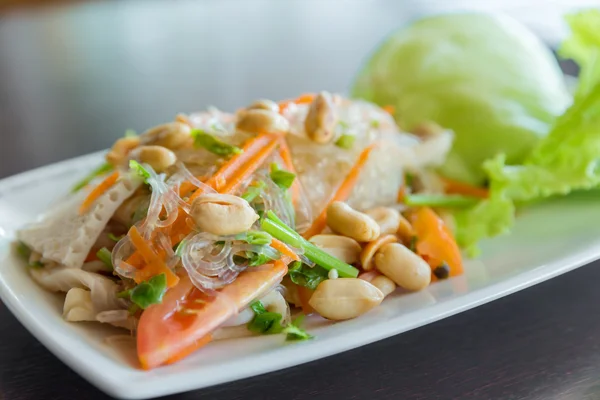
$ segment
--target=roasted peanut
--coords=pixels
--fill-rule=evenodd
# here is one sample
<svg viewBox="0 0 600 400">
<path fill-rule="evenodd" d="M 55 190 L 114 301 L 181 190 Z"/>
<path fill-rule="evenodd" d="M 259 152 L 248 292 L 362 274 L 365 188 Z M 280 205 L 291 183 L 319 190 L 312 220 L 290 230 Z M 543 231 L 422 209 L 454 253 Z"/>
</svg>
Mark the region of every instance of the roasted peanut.
<svg viewBox="0 0 600 400">
<path fill-rule="evenodd" d="M 414 229 L 411 224 L 404 216 L 400 215 L 400 221 L 397 232 L 396 232 L 398 236 L 404 244 L 409 244 L 415 235 Z"/>
<path fill-rule="evenodd" d="M 162 146 L 174 150 L 191 144 L 193 140 L 191 136 L 191 127 L 187 124 L 179 121 L 159 125 L 148 130 L 139 136 L 143 144 Z"/>
<path fill-rule="evenodd" d="M 330 143 L 334 138 L 334 129 L 337 122 L 337 119 L 331 94 L 327 92 L 320 92 L 313 100 L 310 106 L 304 123 L 304 127 L 307 135 L 310 139 L 317 143 L 323 144 Z"/>
<path fill-rule="evenodd" d="M 202 194 L 192 202 L 190 214 L 196 225 L 200 230 L 218 235 L 230 235 L 244 232 L 250 229 L 259 216 L 246 200 L 236 196 L 225 194 L 211 194 Z"/>
<path fill-rule="evenodd" d="M 380 272 L 392 280 L 398 285 L 408 290 L 421 290 L 429 285 L 431 278 L 431 270 L 428 264 L 420 257 L 403 245 L 398 243 L 392 243 L 384 246 L 379 250 L 375 256 L 375 265 Z"/>
<path fill-rule="evenodd" d="M 271 100 L 265 99 L 259 99 L 250 104 L 246 109 L 247 110 L 255 109 L 259 109 L 271 111 L 275 113 L 279 113 L 279 105 Z"/>
<path fill-rule="evenodd" d="M 377 239 L 380 234 L 380 230 L 379 226 L 375 220 L 367 215 L 357 211 L 352 208 L 344 202 L 335 201 L 328 206 L 327 211 L 327 224 L 333 231 L 361 242 L 368 242 Z"/>
<path fill-rule="evenodd" d="M 361 279 L 353 278 L 339 278 L 337 279 L 329 279 L 321 282 L 311 297 L 309 303 L 319 314 L 325 318 L 332 320 L 344 320 L 357 317 L 367 312 L 376 306 L 380 304 L 384 297 L 383 293 L 377 288 L 368 282 Z"/>
<path fill-rule="evenodd" d="M 387 277 L 383 275 L 379 275 L 371 280 L 370 283 L 377 288 L 386 296 L 394 292 L 396 288 L 396 284 L 392 280 Z"/>
<path fill-rule="evenodd" d="M 128 154 L 134 149 L 140 145 L 140 141 L 139 137 L 125 137 L 117 140 L 113 145 L 110 151 L 106 154 L 105 158 L 107 162 L 114 166 L 118 166 L 122 164 L 127 158 Z"/>
<path fill-rule="evenodd" d="M 286 118 L 277 113 L 270 110 L 260 109 L 251 109 L 249 110 L 241 111 L 238 115 L 236 126 L 237 130 L 255 134 L 264 133 L 284 133 L 289 131 L 289 123 Z"/>
<path fill-rule="evenodd" d="M 360 244 L 355 240 L 349 237 L 329 234 L 322 234 L 318 235 L 315 235 L 308 240 L 333 256 L 349 264 L 352 264 L 358 261 L 361 250 Z"/>
<path fill-rule="evenodd" d="M 386 244 L 393 243 L 399 241 L 395 235 L 385 235 L 381 236 L 375 240 L 368 243 L 362 250 L 360 254 L 360 260 L 363 270 L 368 271 L 372 270 L 374 267 L 373 258 L 377 251 Z"/>
<path fill-rule="evenodd" d="M 136 148 L 129 153 L 129 158 L 139 161 L 141 163 L 145 163 L 151 166 L 153 170 L 159 173 L 163 172 L 168 168 L 177 162 L 177 158 L 174 152 L 164 147 L 155 145 L 151 145 L 147 146 L 141 146 Z"/>
<path fill-rule="evenodd" d="M 400 212 L 392 208 L 386 207 L 377 207 L 364 212 L 371 217 L 377 222 L 380 227 L 381 234 L 395 234 L 398 230 L 400 225 L 401 219 Z"/>
</svg>

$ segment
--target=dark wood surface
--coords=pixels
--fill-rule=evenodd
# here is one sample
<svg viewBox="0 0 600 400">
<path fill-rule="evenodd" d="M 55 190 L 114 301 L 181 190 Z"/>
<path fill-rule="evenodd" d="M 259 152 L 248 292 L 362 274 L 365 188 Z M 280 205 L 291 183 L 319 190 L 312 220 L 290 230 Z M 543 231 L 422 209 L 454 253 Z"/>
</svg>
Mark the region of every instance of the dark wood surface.
<svg viewBox="0 0 600 400">
<path fill-rule="evenodd" d="M 0 177 L 106 147 L 129 127 L 138 130 L 171 119 L 176 112 L 197 110 L 211 104 L 227 109 L 238 107 L 257 97 L 282 98 L 321 89 L 344 92 L 364 56 L 391 30 L 417 15 L 450 8 L 503 10 L 526 22 L 551 43 L 559 39 L 563 30 L 558 15 L 577 2 L 527 2 L 529 6 L 469 1 L 453 2 L 425 1 L 214 1 L 196 2 L 97 2 L 39 9 L 15 10 L 0 16 Z M 175 399 L 475 399 L 600 400 L 600 266 L 598 262 L 519 293 L 419 329 L 345 353 L 286 370 L 194 392 L 168 397 Z M 31 336 L 0 302 L 0 400 L 107 398 L 59 361 Z"/>
</svg>

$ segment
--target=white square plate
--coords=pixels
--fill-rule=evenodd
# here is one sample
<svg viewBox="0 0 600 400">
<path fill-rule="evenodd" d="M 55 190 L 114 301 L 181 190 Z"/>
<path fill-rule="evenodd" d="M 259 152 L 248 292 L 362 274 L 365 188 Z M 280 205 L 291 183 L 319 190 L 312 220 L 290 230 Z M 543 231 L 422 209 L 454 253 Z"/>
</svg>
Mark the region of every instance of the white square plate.
<svg viewBox="0 0 600 400">
<path fill-rule="evenodd" d="M 35 170 L 0 181 L 0 297 L 22 324 L 62 361 L 102 390 L 114 396 L 124 398 L 147 398 L 195 389 L 252 376 L 300 364 L 364 345 L 441 319 L 535 284 L 600 258 L 600 208 L 595 201 L 583 198 L 555 201 L 525 210 L 519 217 L 517 226 L 511 235 L 483 242 L 483 254 L 479 259 L 466 261 L 466 272 L 463 276 L 437 283 L 418 293 L 396 293 L 385 300 L 380 307 L 357 319 L 333 324 L 316 317 L 307 320 L 307 328 L 317 339 L 300 343 L 287 343 L 278 335 L 214 342 L 178 364 L 146 372 L 136 369 L 134 350 L 114 349 L 103 340 L 118 331 L 97 324 L 87 323 L 67 323 L 61 318 L 62 297 L 44 291 L 31 280 L 22 261 L 11 254 L 10 245 L 15 229 L 34 218 L 51 203 L 66 193 L 74 182 L 101 161 L 101 154 L 97 153 Z"/>
</svg>

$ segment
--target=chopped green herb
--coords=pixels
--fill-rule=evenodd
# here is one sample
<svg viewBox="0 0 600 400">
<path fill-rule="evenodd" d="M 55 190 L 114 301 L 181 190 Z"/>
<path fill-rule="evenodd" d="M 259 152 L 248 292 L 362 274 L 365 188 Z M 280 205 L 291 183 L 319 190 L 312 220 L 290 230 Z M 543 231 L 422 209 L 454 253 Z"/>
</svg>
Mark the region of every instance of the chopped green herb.
<svg viewBox="0 0 600 400">
<path fill-rule="evenodd" d="M 267 311 L 264 306 L 260 301 L 256 301 L 250 304 L 250 308 L 254 311 L 255 315 L 253 319 L 248 325 L 248 329 L 253 332 L 263 334 L 273 334 L 282 333 L 286 334 L 286 340 L 291 341 L 307 340 L 314 337 L 299 327 L 305 316 L 301 315 L 285 327 L 281 325 L 282 315 L 280 314 Z"/>
<path fill-rule="evenodd" d="M 250 203 L 251 202 L 262 194 L 263 191 L 266 186 L 265 182 L 261 180 L 262 181 L 257 181 L 251 184 L 246 190 L 246 191 L 241 197 Z"/>
<path fill-rule="evenodd" d="M 307 340 L 315 338 L 300 327 L 300 326 L 304 320 L 305 315 L 300 315 L 287 326 L 283 329 L 282 333 L 286 334 L 286 341 L 298 341 Z"/>
<path fill-rule="evenodd" d="M 73 186 L 72 192 L 76 192 L 89 184 L 92 180 L 98 176 L 102 175 L 113 170 L 114 168 L 110 163 L 105 163 L 95 169 L 83 179 Z"/>
<path fill-rule="evenodd" d="M 268 312 L 260 301 L 251 302 L 250 308 L 255 312 L 255 316 L 252 321 L 248 325 L 248 329 L 253 332 L 263 334 L 271 334 L 280 333 L 283 329 L 280 322 L 282 319 L 282 315 L 278 313 Z"/>
<path fill-rule="evenodd" d="M 112 262 L 112 254 L 110 250 L 109 251 L 106 247 L 102 247 L 96 254 L 96 255 L 100 261 L 102 261 L 108 268 L 109 266 L 112 271 L 114 268 Z"/>
<path fill-rule="evenodd" d="M 28 262 L 31 255 L 31 249 L 24 243 L 20 241 L 16 243 L 16 250 L 19 255 L 20 256 Z"/>
<path fill-rule="evenodd" d="M 261 228 L 272 236 L 283 242 L 296 248 L 300 248 L 304 251 L 304 255 L 310 260 L 327 270 L 337 269 L 340 277 L 350 277 L 354 278 L 358 276 L 358 269 L 348 264 L 329 254 L 303 238 L 295 231 L 289 227 L 270 210 L 266 214 L 266 218 L 261 219 Z"/>
<path fill-rule="evenodd" d="M 356 138 L 354 135 L 344 134 L 345 135 L 341 135 L 339 139 L 335 142 L 335 145 L 341 148 L 346 149 L 351 149 L 354 144 Z"/>
<path fill-rule="evenodd" d="M 144 182 L 147 183 L 148 179 L 151 177 L 149 171 L 143 166 L 138 162 L 134 160 L 130 160 L 129 165 L 130 169 L 134 171 L 139 177 L 143 178 Z"/>
<path fill-rule="evenodd" d="M 432 194 L 409 194 L 405 196 L 404 201 L 406 205 L 411 206 L 445 207 L 452 208 L 464 208 L 476 205 L 482 200 L 479 198 L 470 196 L 456 195 Z"/>
<path fill-rule="evenodd" d="M 416 252 L 416 248 L 417 240 L 418 240 L 417 236 L 412 236 L 410 240 L 409 249 L 414 252 Z"/>
<path fill-rule="evenodd" d="M 167 282 L 166 275 L 163 273 L 139 284 L 135 287 L 129 290 L 119 293 L 117 296 L 121 298 L 125 298 L 129 297 L 133 303 L 143 309 L 145 309 L 153 304 L 158 304 L 162 302 L 162 299 L 167 289 Z"/>
<path fill-rule="evenodd" d="M 121 241 L 120 240 L 125 236 L 123 235 L 117 236 L 111 233 L 108 233 L 107 237 L 115 242 Z"/>
<path fill-rule="evenodd" d="M 138 136 L 135 130 L 131 129 L 127 129 L 125 132 L 124 137 L 127 138 L 137 137 Z"/>
<path fill-rule="evenodd" d="M 406 172 L 404 176 L 404 182 L 405 186 L 410 187 L 412 187 L 415 177 L 412 173 Z"/>
<path fill-rule="evenodd" d="M 261 252 L 260 253 L 256 253 L 250 252 L 248 259 L 248 266 L 251 267 L 263 265 L 267 263 L 272 260 L 272 258 L 265 254 Z"/>
<path fill-rule="evenodd" d="M 379 128 L 380 124 L 380 121 L 378 120 L 371 120 L 370 126 L 373 128 Z"/>
<path fill-rule="evenodd" d="M 188 241 L 184 239 L 177 245 L 174 251 L 176 256 L 178 257 L 182 257 L 183 253 L 183 250 L 187 242 Z"/>
<path fill-rule="evenodd" d="M 198 129 L 194 129 L 191 133 L 194 140 L 194 147 L 201 147 L 215 154 L 222 156 L 228 156 L 236 154 L 240 154 L 242 151 L 241 149 L 235 146 L 226 143 L 217 138 L 216 137 Z"/>
<path fill-rule="evenodd" d="M 235 239 L 243 240 L 250 244 L 257 245 L 268 245 L 272 242 L 272 236 L 265 232 L 252 230 L 247 232 L 244 234 L 237 235 Z"/>
<path fill-rule="evenodd" d="M 289 267 L 288 273 L 292 282 L 300 286 L 306 287 L 314 291 L 320 283 L 328 278 L 328 271 L 320 266 L 311 267 L 298 261 L 294 261 Z"/>
<path fill-rule="evenodd" d="M 274 183 L 282 189 L 285 190 L 289 189 L 292 185 L 296 176 L 295 174 L 285 170 L 279 168 L 279 167 L 276 163 L 272 163 L 271 166 L 270 178 L 272 179 Z"/>
</svg>

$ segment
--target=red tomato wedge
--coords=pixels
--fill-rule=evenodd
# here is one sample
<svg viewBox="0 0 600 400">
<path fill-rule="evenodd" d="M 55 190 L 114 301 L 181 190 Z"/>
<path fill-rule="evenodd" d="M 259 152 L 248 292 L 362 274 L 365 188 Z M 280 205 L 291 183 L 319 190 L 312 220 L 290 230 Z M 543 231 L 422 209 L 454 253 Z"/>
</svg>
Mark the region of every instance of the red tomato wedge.
<svg viewBox="0 0 600 400">
<path fill-rule="evenodd" d="M 137 334 L 137 347 L 138 357 L 143 369 L 150 369 L 182 359 L 210 341 L 210 333 L 228 319 L 241 311 L 252 301 L 258 298 L 281 281 L 287 271 L 287 266 L 281 261 L 277 261 L 273 264 L 251 268 L 241 273 L 236 280 L 219 291 L 216 297 L 210 298 L 194 287 L 188 276 L 181 278 L 179 283 L 165 294 L 162 303 L 150 306 L 143 312 L 139 322 Z"/>
<path fill-rule="evenodd" d="M 430 208 L 426 207 L 420 207 L 409 214 L 409 219 L 417 237 L 416 248 L 416 252 L 428 262 L 432 269 L 436 268 L 445 262 L 450 267 L 450 276 L 456 276 L 463 273 L 462 257 L 458 246 L 450 230 L 445 224 L 443 220 Z"/>
</svg>

